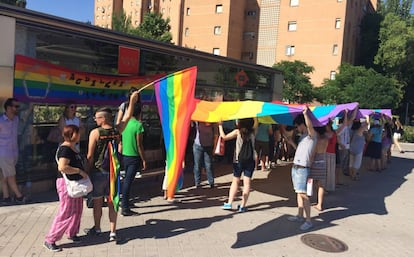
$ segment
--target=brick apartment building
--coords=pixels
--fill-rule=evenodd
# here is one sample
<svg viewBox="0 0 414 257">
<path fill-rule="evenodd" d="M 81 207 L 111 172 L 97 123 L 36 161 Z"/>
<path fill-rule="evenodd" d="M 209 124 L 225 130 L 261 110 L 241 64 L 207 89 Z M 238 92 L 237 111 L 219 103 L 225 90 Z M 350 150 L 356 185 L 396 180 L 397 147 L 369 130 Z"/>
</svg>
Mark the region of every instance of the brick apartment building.
<svg viewBox="0 0 414 257">
<path fill-rule="evenodd" d="M 147 12 L 157 12 L 162 13 L 164 18 L 170 18 L 171 32 L 173 36 L 173 42 L 177 45 L 262 65 L 269 66 L 283 60 L 301 60 L 314 67 L 315 71 L 311 75 L 311 81 L 316 86 L 320 86 L 324 79 L 334 79 L 339 65 L 345 62 L 354 64 L 358 55 L 359 35 L 359 26 L 365 14 L 375 12 L 378 0 L 224 0 L 95 0 L 95 13 L 94 24 L 102 27 L 111 28 L 112 15 L 124 9 L 127 15 L 131 17 L 132 25 L 138 26 Z"/>
</svg>

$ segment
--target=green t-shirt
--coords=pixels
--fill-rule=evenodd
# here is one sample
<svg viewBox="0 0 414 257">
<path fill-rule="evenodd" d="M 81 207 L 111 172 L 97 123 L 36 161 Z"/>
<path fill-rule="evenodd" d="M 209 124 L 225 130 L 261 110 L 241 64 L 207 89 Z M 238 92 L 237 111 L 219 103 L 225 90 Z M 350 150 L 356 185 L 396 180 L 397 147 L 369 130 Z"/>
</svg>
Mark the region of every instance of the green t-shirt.
<svg viewBox="0 0 414 257">
<path fill-rule="evenodd" d="M 123 132 L 122 133 L 122 154 L 125 156 L 139 156 L 138 148 L 137 143 L 137 135 L 144 132 L 144 128 L 141 122 L 134 118 L 131 118 L 128 122 Z"/>
</svg>

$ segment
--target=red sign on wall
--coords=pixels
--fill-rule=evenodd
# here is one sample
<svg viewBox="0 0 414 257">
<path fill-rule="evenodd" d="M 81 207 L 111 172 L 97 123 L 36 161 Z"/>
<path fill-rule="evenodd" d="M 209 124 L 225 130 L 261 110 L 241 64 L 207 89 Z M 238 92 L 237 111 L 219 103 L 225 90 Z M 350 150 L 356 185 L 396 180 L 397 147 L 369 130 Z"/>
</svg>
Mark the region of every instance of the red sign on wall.
<svg viewBox="0 0 414 257">
<path fill-rule="evenodd" d="M 119 46 L 118 65 L 118 73 L 121 74 L 131 74 L 135 75 L 138 74 L 139 68 L 140 54 L 140 50 L 135 48 L 131 48 L 122 46 Z"/>
<path fill-rule="evenodd" d="M 247 74 L 243 71 L 245 70 L 242 70 L 238 72 L 235 76 L 235 78 L 234 78 L 239 86 L 243 86 L 249 81 L 249 77 L 248 79 Z"/>
</svg>

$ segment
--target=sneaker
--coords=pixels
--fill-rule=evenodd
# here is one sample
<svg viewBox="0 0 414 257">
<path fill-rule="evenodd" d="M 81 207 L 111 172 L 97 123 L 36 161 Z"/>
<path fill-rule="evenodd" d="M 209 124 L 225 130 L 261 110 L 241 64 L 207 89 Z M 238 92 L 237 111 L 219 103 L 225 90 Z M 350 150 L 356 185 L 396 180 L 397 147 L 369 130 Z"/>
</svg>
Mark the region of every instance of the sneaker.
<svg viewBox="0 0 414 257">
<path fill-rule="evenodd" d="M 213 184 L 211 184 L 209 185 L 211 189 L 215 188 L 215 185 Z"/>
<path fill-rule="evenodd" d="M 304 231 L 309 229 L 313 227 L 313 224 L 310 222 L 307 221 L 301 225 L 300 228 L 300 229 Z"/>
<path fill-rule="evenodd" d="M 12 201 L 11 202 L 11 197 L 6 197 L 8 198 L 4 198 L 1 200 L 1 204 L 4 205 L 10 205 Z"/>
<path fill-rule="evenodd" d="M 52 243 L 44 242 L 43 246 L 47 249 L 54 252 L 58 252 L 62 251 L 62 249 L 58 247 L 55 243 Z"/>
<path fill-rule="evenodd" d="M 93 227 L 89 229 L 88 228 L 84 229 L 85 234 L 89 236 L 93 235 L 97 235 L 98 236 L 102 234 L 100 233 L 102 233 L 100 229 L 95 229 L 97 228 Z"/>
<path fill-rule="evenodd" d="M 232 204 L 230 203 L 224 203 L 222 207 L 222 209 L 227 210 L 231 210 L 232 208 Z"/>
<path fill-rule="evenodd" d="M 19 198 L 15 198 L 15 202 L 18 204 L 25 204 L 27 201 L 26 197 L 22 196 Z"/>
<path fill-rule="evenodd" d="M 304 218 L 296 215 L 297 216 L 290 216 L 286 219 L 288 219 L 288 221 L 295 222 L 303 222 L 304 220 Z"/>
<path fill-rule="evenodd" d="M 109 242 L 116 241 L 117 239 L 116 233 L 112 232 L 111 231 L 109 238 Z"/>
<path fill-rule="evenodd" d="M 138 178 L 142 178 L 142 174 L 139 172 L 137 172 L 135 176 L 135 178 L 140 179 Z"/>
<path fill-rule="evenodd" d="M 247 210 L 247 208 L 246 207 L 242 207 L 239 205 L 236 207 L 238 208 L 238 212 L 241 213 L 248 211 Z"/>
<path fill-rule="evenodd" d="M 80 237 L 76 235 L 73 236 L 68 238 L 70 240 L 74 242 L 75 243 L 80 243 L 81 241 Z"/>
<path fill-rule="evenodd" d="M 129 209 L 123 209 L 121 213 L 122 216 L 135 216 L 139 215 L 139 213 L 131 210 Z"/>
</svg>

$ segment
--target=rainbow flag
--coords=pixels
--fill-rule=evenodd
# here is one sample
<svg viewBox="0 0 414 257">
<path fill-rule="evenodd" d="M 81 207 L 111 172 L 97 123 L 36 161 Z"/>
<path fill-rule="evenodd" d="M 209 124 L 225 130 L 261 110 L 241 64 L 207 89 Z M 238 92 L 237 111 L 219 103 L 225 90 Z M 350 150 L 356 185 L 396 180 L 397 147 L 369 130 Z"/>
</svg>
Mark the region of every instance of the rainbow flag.
<svg viewBox="0 0 414 257">
<path fill-rule="evenodd" d="M 163 133 L 166 153 L 167 192 L 169 197 L 173 198 L 177 187 L 178 182 L 183 171 L 182 168 L 187 142 L 192 114 L 195 108 L 195 86 L 197 71 L 197 67 L 193 67 L 179 71 L 153 82 Z"/>
<path fill-rule="evenodd" d="M 362 118 L 366 116 L 367 114 L 368 116 L 375 115 L 379 115 L 383 114 L 389 117 L 390 118 L 392 118 L 392 110 L 390 109 L 359 109 L 359 113 L 357 115 L 358 118 Z"/>
<path fill-rule="evenodd" d="M 286 104 L 280 101 L 268 102 L 254 101 L 214 102 L 204 101 L 197 99 L 196 102 L 196 108 L 192 116 L 192 120 L 211 122 L 216 122 L 228 120 L 233 120 L 251 117 L 258 117 L 260 123 L 293 125 L 293 121 L 297 115 L 302 113 L 303 109 L 307 107 L 311 110 L 310 116 L 313 126 L 323 126 L 327 124 L 329 120 L 334 118 L 346 109 L 351 111 L 358 107 L 358 102 L 333 105 L 322 105 L 318 106 L 314 105 L 292 104 Z"/>
<path fill-rule="evenodd" d="M 109 157 L 110 165 L 110 190 L 109 201 L 113 203 L 115 212 L 116 211 L 117 213 L 119 209 L 120 193 L 120 165 L 119 160 L 117 154 L 117 149 L 116 145 L 114 141 L 109 141 L 108 144 L 108 151 L 110 158 Z"/>
<path fill-rule="evenodd" d="M 166 75 L 162 74 L 139 76 L 110 76 L 73 70 L 36 59 L 20 55 L 15 55 L 15 62 L 13 96 L 24 102 L 58 103 L 59 104 L 64 103 L 69 99 L 75 103 L 93 105 L 118 105 L 125 100 L 128 91 L 132 86 L 139 88 L 149 83 Z M 142 102 L 152 102 L 153 90 L 146 90 L 140 93 Z"/>
<path fill-rule="evenodd" d="M 280 123 L 279 124 L 293 125 L 294 118 L 303 112 L 304 105 L 294 105 L 280 104 L 257 101 L 237 101 L 215 102 L 204 101 L 196 99 L 196 108 L 192 116 L 192 120 L 210 122 L 215 122 L 253 117 L 259 117 L 259 122 L 263 123 L 272 124 Z M 314 126 L 319 126 L 321 125 L 317 119 L 310 113 L 310 117 Z"/>
</svg>

